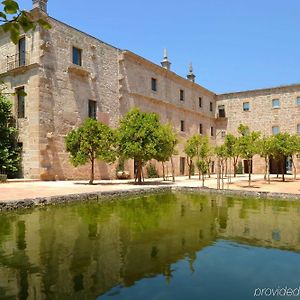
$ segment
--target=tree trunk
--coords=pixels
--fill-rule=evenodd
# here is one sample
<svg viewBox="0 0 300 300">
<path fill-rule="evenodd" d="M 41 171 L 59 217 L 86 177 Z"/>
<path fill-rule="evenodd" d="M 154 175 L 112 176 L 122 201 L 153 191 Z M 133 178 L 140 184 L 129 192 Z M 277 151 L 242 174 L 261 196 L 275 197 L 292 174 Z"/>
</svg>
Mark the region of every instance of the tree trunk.
<svg viewBox="0 0 300 300">
<path fill-rule="evenodd" d="M 202 174 L 202 187 L 206 186 L 205 185 L 205 176 L 206 175 Z"/>
<path fill-rule="evenodd" d="M 189 176 L 188 174 L 189 178 L 190 179 L 191 179 L 192 167 L 192 159 L 189 159 L 187 156 L 187 161 L 189 168 Z"/>
<path fill-rule="evenodd" d="M 283 183 L 285 181 L 284 170 L 284 159 L 282 159 L 281 162 L 281 167 L 282 179 Z"/>
<path fill-rule="evenodd" d="M 91 166 L 90 179 L 89 184 L 92 185 L 94 180 L 94 163 L 95 159 L 93 156 L 91 159 Z"/>
<path fill-rule="evenodd" d="M 247 161 L 248 165 L 248 176 L 249 174 L 248 183 L 249 188 L 251 185 L 251 160 L 248 159 Z"/>
<path fill-rule="evenodd" d="M 237 172 L 237 168 L 238 158 L 236 157 L 233 158 L 234 173 L 234 177 L 236 177 Z"/>
<path fill-rule="evenodd" d="M 142 163 L 143 162 L 139 161 L 137 163 L 137 179 L 139 184 L 143 183 L 142 182 Z"/>
<path fill-rule="evenodd" d="M 163 177 L 163 181 L 165 181 L 165 166 L 163 161 L 162 163 Z"/>
<path fill-rule="evenodd" d="M 171 157 L 171 161 L 172 175 L 172 181 L 175 182 L 175 173 L 174 166 L 173 157 Z"/>
<path fill-rule="evenodd" d="M 293 157 L 292 158 L 292 163 L 294 171 L 293 170 L 294 176 L 294 180 L 298 179 L 297 178 L 297 172 L 296 165 L 295 165 Z"/>
<path fill-rule="evenodd" d="M 269 163 L 270 160 L 268 156 L 267 158 L 267 178 L 269 185 L 270 183 L 270 161 Z"/>
</svg>

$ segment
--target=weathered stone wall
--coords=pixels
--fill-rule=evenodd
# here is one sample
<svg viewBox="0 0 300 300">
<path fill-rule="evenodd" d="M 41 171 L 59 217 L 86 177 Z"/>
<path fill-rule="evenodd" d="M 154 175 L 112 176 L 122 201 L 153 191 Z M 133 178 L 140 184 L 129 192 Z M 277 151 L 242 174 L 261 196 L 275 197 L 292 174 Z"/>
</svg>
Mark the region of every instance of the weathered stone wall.
<svg viewBox="0 0 300 300">
<path fill-rule="evenodd" d="M 297 103 L 297 97 L 300 97 L 300 85 L 289 86 L 243 92 L 218 95 L 216 106 L 223 105 L 225 106 L 227 126 L 227 133 L 238 135 L 237 127 L 241 124 L 248 125 L 251 131 L 260 131 L 264 137 L 272 135 L 272 126 L 279 126 L 280 132 L 287 132 L 291 134 L 297 134 L 297 125 L 300 124 L 300 107 Z M 264 173 L 264 160 L 257 156 L 254 160 L 254 173 Z M 272 99 L 280 99 L 280 108 L 272 108 Z M 243 102 L 249 102 L 250 106 L 249 111 L 243 111 Z M 300 159 L 295 159 L 297 166 L 300 167 Z"/>
<path fill-rule="evenodd" d="M 124 114 L 133 107 L 137 106 L 143 111 L 150 112 L 154 112 L 158 114 L 162 123 L 170 123 L 178 135 L 180 142 L 178 146 L 178 155 L 174 157 L 175 174 L 179 176 L 180 157 L 186 157 L 183 150 L 186 139 L 195 134 L 199 134 L 199 124 L 202 123 L 203 133 L 209 135 L 212 146 L 215 142 L 215 137 L 210 137 L 211 125 L 216 131 L 215 112 L 215 94 L 190 81 L 186 80 L 172 72 L 166 70 L 130 52 L 126 51 L 120 56 L 120 94 L 121 92 L 120 105 L 121 113 Z M 151 86 L 151 78 L 157 79 L 157 91 L 152 91 Z M 153 162 L 161 175 L 162 173 L 161 164 Z M 184 101 L 180 101 L 180 90 L 184 90 Z M 185 131 L 181 132 L 181 119 L 184 123 Z M 169 174 L 171 171 L 171 162 L 167 163 Z M 199 97 L 202 97 L 202 107 L 199 107 Z M 188 174 L 188 167 L 185 162 L 185 174 Z M 213 105 L 213 112 L 210 111 L 210 101 Z M 132 173 L 132 161 L 128 167 Z"/>
<path fill-rule="evenodd" d="M 41 33 L 43 52 L 41 56 L 43 71 L 40 77 L 40 134 L 41 172 L 46 177 L 60 179 L 86 179 L 89 175 L 89 165 L 75 168 L 70 165 L 69 157 L 65 150 L 64 137 L 73 129 L 78 127 L 88 116 L 88 100 L 97 101 L 97 112 L 100 120 L 105 121 L 111 126 L 116 127 L 119 117 L 118 74 L 118 54 L 119 50 L 50 17 L 52 29 Z M 113 168 L 104 163 L 99 162 L 96 166 L 95 178 L 108 178 L 113 177 L 115 172 Z M 82 50 L 82 67 L 72 64 L 72 50 L 73 46 Z"/>
<path fill-rule="evenodd" d="M 13 44 L 10 40 L 9 35 L 4 33 L 0 33 L 0 78 L 5 84 L 7 88 L 5 92 L 10 93 L 14 93 L 16 88 L 23 87 L 27 95 L 25 98 L 25 118 L 17 118 L 17 96 L 12 94 L 7 96 L 11 99 L 13 106 L 13 113 L 17 120 L 17 125 L 19 133 L 19 142 L 23 144 L 22 159 L 23 170 L 22 171 L 24 177 L 29 178 L 38 178 L 40 173 L 39 166 L 39 161 L 40 157 L 39 146 L 40 142 L 39 137 L 39 74 L 40 70 L 39 59 L 39 31 L 37 28 L 35 31 L 23 35 L 26 41 L 26 62 L 25 66 L 19 66 L 18 53 L 19 52 L 18 45 Z"/>
</svg>

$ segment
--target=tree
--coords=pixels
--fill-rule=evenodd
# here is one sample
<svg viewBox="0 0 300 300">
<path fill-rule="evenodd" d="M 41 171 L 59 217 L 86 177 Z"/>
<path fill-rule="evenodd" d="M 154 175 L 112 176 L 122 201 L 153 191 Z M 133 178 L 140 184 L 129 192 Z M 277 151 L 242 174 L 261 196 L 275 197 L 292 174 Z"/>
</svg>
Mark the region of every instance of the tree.
<svg viewBox="0 0 300 300">
<path fill-rule="evenodd" d="M 32 15 L 28 12 L 20 9 L 17 1 L 9 0 L 2 1 L 3 9 L 0 13 L 0 23 L 1 27 L 4 32 L 9 32 L 11 40 L 16 44 L 18 43 L 20 36 L 21 32 L 27 32 L 31 30 L 34 30 L 37 24 L 41 25 L 45 29 L 50 29 L 51 25 L 43 19 L 39 19 L 35 20 Z"/>
<path fill-rule="evenodd" d="M 7 174 L 15 172 L 18 170 L 20 157 L 19 156 L 19 150 L 17 146 L 17 131 L 14 125 L 14 120 L 11 109 L 12 109 L 12 105 L 10 101 L 0 93 L 0 173 L 3 172 Z"/>
<path fill-rule="evenodd" d="M 165 167 L 164 163 L 170 160 L 175 153 L 176 155 L 176 146 L 178 143 L 177 135 L 176 134 L 173 130 L 170 124 L 164 124 L 166 125 L 161 125 L 161 126 L 158 130 L 158 139 L 157 152 L 154 158 L 158 161 L 162 162 L 163 170 L 163 179 L 165 179 Z M 172 172 L 173 182 L 175 178 L 174 173 L 173 163 L 172 165 Z"/>
<path fill-rule="evenodd" d="M 269 181 L 267 182 L 270 183 L 270 157 L 272 156 L 273 150 L 273 138 L 272 136 L 270 137 L 265 137 L 261 138 L 258 142 L 258 154 L 265 159 L 265 170 L 264 179 Z"/>
<path fill-rule="evenodd" d="M 93 184 L 94 178 L 94 168 L 95 160 L 98 159 L 102 160 L 106 162 L 111 163 L 115 161 L 116 154 L 114 145 L 115 141 L 115 135 L 112 129 L 111 130 L 108 126 L 93 119 L 88 119 L 77 129 L 73 130 L 69 133 L 65 139 L 66 149 L 70 154 L 70 159 L 72 164 L 76 167 L 79 165 L 83 165 L 90 161 L 91 166 L 90 177 L 89 184 Z"/>
<path fill-rule="evenodd" d="M 231 134 L 227 134 L 225 137 L 224 146 L 225 144 L 227 154 L 230 159 L 232 158 L 233 160 L 234 173 L 234 177 L 236 177 L 237 169 L 237 165 L 240 153 L 239 152 L 239 138 Z M 231 164 L 230 162 L 230 166 L 231 168 Z"/>
<path fill-rule="evenodd" d="M 252 164 L 253 156 L 259 152 L 258 149 L 258 143 L 260 136 L 260 132 L 254 131 L 250 132 L 249 127 L 242 124 L 241 124 L 238 129 L 238 130 L 241 135 L 239 139 L 239 146 L 240 156 L 245 159 L 247 160 L 248 168 L 249 180 L 248 178 L 249 187 L 251 184 L 251 178 Z"/>
<path fill-rule="evenodd" d="M 224 144 L 216 147 L 215 148 L 215 153 L 217 156 L 217 189 L 221 189 L 221 187 L 224 188 L 224 170 L 225 166 L 224 165 L 228 157 L 227 150 L 226 146 Z"/>
<path fill-rule="evenodd" d="M 120 120 L 120 124 L 118 130 L 118 154 L 127 159 L 134 159 L 136 166 L 136 171 L 135 178 L 138 179 L 138 183 L 141 183 L 142 179 L 142 167 L 149 160 L 157 158 L 164 160 L 172 153 L 174 145 L 172 143 L 172 139 L 171 134 L 169 137 L 171 141 L 167 142 L 164 139 L 163 134 L 167 132 L 167 127 L 162 127 L 159 120 L 159 116 L 154 113 L 149 113 L 141 112 L 140 109 L 135 107 L 130 111 Z"/>
<path fill-rule="evenodd" d="M 290 135 L 289 133 L 279 133 L 273 136 L 272 145 L 273 157 L 277 160 L 279 161 L 282 175 L 282 181 L 285 181 L 285 177 L 284 175 L 285 171 L 284 164 L 286 157 L 291 157 L 293 160 L 293 156 L 297 153 L 299 153 L 299 137 L 294 135 Z M 293 161 L 294 171 L 295 175 L 296 173 L 295 166 Z"/>
</svg>

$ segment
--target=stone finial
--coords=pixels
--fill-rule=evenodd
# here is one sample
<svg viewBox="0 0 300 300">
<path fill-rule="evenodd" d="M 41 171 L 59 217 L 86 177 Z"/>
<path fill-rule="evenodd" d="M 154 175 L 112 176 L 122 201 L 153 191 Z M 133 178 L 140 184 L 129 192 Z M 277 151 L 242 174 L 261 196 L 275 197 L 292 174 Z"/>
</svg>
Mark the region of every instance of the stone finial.
<svg viewBox="0 0 300 300">
<path fill-rule="evenodd" d="M 170 70 L 171 63 L 168 59 L 168 55 L 166 47 L 164 50 L 164 54 L 163 61 L 161 63 L 162 67 L 168 70 Z"/>
<path fill-rule="evenodd" d="M 190 63 L 189 68 L 189 74 L 187 76 L 188 80 L 193 81 L 191 82 L 195 82 L 195 77 L 196 77 L 194 73 L 193 72 L 193 68 L 192 63 Z"/>
<path fill-rule="evenodd" d="M 33 2 L 33 8 L 37 8 L 46 13 L 47 13 L 47 4 L 48 0 L 32 0 Z"/>
</svg>

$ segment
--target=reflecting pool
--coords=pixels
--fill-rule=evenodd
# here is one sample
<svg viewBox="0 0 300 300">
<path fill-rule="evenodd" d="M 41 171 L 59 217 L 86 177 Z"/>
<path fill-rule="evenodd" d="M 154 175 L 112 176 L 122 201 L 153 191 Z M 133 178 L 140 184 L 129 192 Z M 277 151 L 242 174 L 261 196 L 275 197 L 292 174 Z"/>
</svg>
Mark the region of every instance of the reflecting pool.
<svg viewBox="0 0 300 300">
<path fill-rule="evenodd" d="M 263 299 L 269 292 L 282 294 L 292 288 L 295 296 L 300 285 L 300 202 L 292 201 L 261 200 L 202 195 L 193 193 L 171 193 L 146 196 L 103 203 L 97 202 L 84 202 L 77 204 L 50 206 L 40 209 L 0 213 L 0 299 L 161 299 L 194 299 L 213 300 L 226 299 L 230 300 L 253 299 L 255 293 Z M 279 299 L 291 299 L 287 294 Z"/>
</svg>

